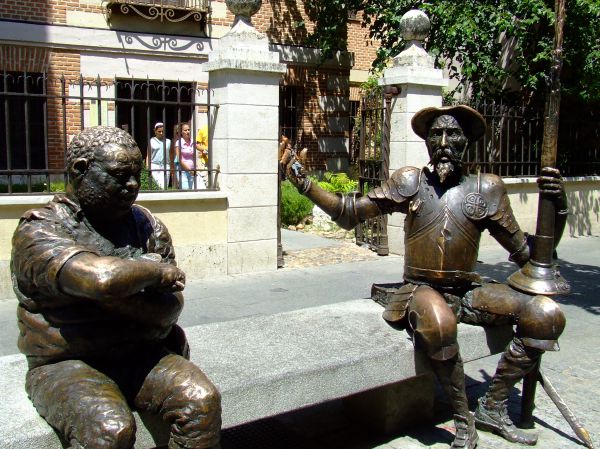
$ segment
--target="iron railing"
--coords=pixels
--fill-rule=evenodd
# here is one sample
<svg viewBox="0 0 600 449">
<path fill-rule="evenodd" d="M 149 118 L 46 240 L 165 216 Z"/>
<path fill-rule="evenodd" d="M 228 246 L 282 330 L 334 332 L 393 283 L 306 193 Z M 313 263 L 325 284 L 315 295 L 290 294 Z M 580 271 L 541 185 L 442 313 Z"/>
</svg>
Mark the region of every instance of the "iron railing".
<svg viewBox="0 0 600 449">
<path fill-rule="evenodd" d="M 190 19 L 199 22 L 203 21 L 205 15 L 208 11 L 208 0 L 103 0 L 108 21 L 115 10 L 123 14 L 135 14 L 148 20 L 156 20 L 172 22 L 181 22 Z"/>
<path fill-rule="evenodd" d="M 64 76 L 52 77 L 45 73 L 9 72 L 0 72 L 0 129 L 5 133 L 0 139 L 0 194 L 31 193 L 62 191 L 66 186 L 65 154 L 69 139 L 84 127 L 100 125 L 118 126 L 126 130 L 133 136 L 144 156 L 146 157 L 156 121 L 164 123 L 165 136 L 175 142 L 174 134 L 175 124 L 189 122 L 193 140 L 201 124 L 208 123 L 208 162 L 206 168 L 198 167 L 197 171 L 205 181 L 207 190 L 216 190 L 219 168 L 212 165 L 211 132 L 217 106 L 211 105 L 209 91 L 204 87 L 192 83 L 127 79 L 92 79 L 81 76 L 70 78 Z M 160 170 L 167 181 L 167 190 L 179 190 L 181 177 L 184 173 L 180 165 L 176 164 L 169 170 Z M 147 168 L 143 174 L 142 190 L 159 190 Z M 193 189 L 198 191 L 200 180 L 194 176 Z M 165 161 L 174 157 L 170 154 L 165 154 Z"/>
<path fill-rule="evenodd" d="M 360 152 L 358 161 L 359 171 L 359 191 L 364 194 L 376 187 L 388 179 L 389 163 L 391 104 L 392 92 L 387 92 L 385 96 L 378 88 L 363 97 L 361 101 L 360 111 L 361 115 L 360 130 Z M 371 250 L 376 251 L 378 255 L 389 255 L 387 228 L 387 214 L 363 221 L 355 228 L 356 243 L 368 246 Z"/>
<path fill-rule="evenodd" d="M 521 106 L 509 106 L 495 102 L 470 104 L 483 115 L 488 125 L 487 131 L 483 139 L 472 145 L 466 153 L 464 160 L 468 170 L 473 173 L 478 170 L 507 177 L 536 176 L 540 173 L 541 150 L 543 137 L 543 109 Z M 600 121 L 593 108 L 560 111 L 557 164 L 564 176 L 600 175 Z"/>
<path fill-rule="evenodd" d="M 600 175 L 600 109 L 598 105 L 578 108 L 567 105 L 561 109 L 559 125 L 557 166 L 565 176 L 579 176 Z"/>
<path fill-rule="evenodd" d="M 301 143 L 301 131 L 302 101 L 303 91 L 301 87 L 288 85 L 279 85 L 279 124 L 280 134 L 288 138 L 294 147 L 298 148 Z"/>
</svg>

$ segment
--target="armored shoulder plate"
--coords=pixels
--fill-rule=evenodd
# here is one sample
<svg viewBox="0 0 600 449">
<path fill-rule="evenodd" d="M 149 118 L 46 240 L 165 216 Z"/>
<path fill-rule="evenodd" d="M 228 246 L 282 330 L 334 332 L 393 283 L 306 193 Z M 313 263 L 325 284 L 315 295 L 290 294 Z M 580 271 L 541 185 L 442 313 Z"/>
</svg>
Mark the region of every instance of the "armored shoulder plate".
<svg viewBox="0 0 600 449">
<path fill-rule="evenodd" d="M 495 221 L 509 232 L 512 233 L 516 232 L 519 228 L 513 213 L 507 193 L 505 185 L 499 176 L 492 174 L 481 174 L 481 192 L 487 200 L 489 205 L 489 216 L 491 220 Z"/>
<path fill-rule="evenodd" d="M 414 167 L 405 167 L 395 171 L 390 178 L 380 186 L 375 188 L 367 193 L 368 197 L 374 200 L 388 199 L 396 203 L 401 203 L 415 195 L 419 189 L 421 174 L 421 169 Z"/>
<path fill-rule="evenodd" d="M 488 205 L 488 216 L 492 216 L 497 213 L 503 198 L 506 197 L 506 188 L 500 176 L 492 174 L 481 174 L 479 190 L 485 199 Z"/>
</svg>

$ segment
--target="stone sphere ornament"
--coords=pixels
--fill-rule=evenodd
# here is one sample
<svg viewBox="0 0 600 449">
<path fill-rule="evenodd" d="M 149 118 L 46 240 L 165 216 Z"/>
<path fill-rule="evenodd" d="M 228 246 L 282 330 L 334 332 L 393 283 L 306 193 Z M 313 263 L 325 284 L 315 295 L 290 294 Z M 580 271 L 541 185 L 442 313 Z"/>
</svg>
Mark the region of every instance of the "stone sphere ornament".
<svg viewBox="0 0 600 449">
<path fill-rule="evenodd" d="M 236 17 L 236 19 L 241 16 L 245 19 L 249 20 L 252 16 L 258 12 L 262 4 L 262 0 L 226 0 L 225 2 L 227 7 Z"/>
<path fill-rule="evenodd" d="M 402 38 L 406 41 L 417 41 L 421 42 L 425 40 L 429 33 L 431 24 L 427 15 L 421 10 L 414 9 L 405 13 L 401 18 L 399 27 Z"/>
</svg>

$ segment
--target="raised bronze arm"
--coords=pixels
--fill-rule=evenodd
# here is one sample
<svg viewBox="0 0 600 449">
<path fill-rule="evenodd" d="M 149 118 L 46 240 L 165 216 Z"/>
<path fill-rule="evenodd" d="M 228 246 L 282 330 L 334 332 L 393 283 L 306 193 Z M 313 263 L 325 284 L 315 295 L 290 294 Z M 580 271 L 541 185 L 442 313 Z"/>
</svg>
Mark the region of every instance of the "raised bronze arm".
<svg viewBox="0 0 600 449">
<path fill-rule="evenodd" d="M 335 194 L 323 189 L 306 176 L 303 166 L 301 162 L 306 153 L 304 148 L 297 159 L 293 151 L 288 150 L 283 154 L 281 162 L 286 168 L 285 172 L 287 178 L 298 188 L 299 192 L 306 196 L 326 213 L 341 227 L 347 230 L 353 229 L 359 223 L 369 218 L 381 215 L 381 211 L 375 202 L 368 197 L 364 197 L 358 192 L 353 192 L 347 195 L 339 193 Z"/>
</svg>

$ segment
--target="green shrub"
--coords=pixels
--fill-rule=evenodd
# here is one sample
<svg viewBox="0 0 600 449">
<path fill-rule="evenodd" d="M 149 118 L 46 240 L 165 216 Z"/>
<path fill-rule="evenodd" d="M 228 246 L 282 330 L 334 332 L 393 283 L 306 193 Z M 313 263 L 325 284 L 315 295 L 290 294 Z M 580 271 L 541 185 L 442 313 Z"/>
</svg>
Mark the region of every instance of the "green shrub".
<svg viewBox="0 0 600 449">
<path fill-rule="evenodd" d="M 336 173 L 326 172 L 324 176 L 324 180 L 319 182 L 318 181 L 318 185 L 325 190 L 334 193 L 342 193 L 346 194 L 350 192 L 358 190 L 358 181 L 350 179 L 346 173 Z"/>
<path fill-rule="evenodd" d="M 299 193 L 297 189 L 290 181 L 287 180 L 281 183 L 281 201 L 280 205 L 281 221 L 282 225 L 295 225 L 308 215 L 312 214 L 313 205 L 312 201 Z"/>
<path fill-rule="evenodd" d="M 52 193 L 63 192 L 65 191 L 65 185 L 63 181 L 56 182 L 51 182 L 49 191 L 47 184 L 40 182 L 31 184 L 31 192 L 48 193 L 48 192 Z M 28 193 L 28 188 L 27 184 L 12 184 L 12 193 Z M 0 184 L 0 193 L 8 193 L 8 184 Z"/>
<path fill-rule="evenodd" d="M 144 162 L 140 176 L 140 190 L 160 190 L 160 187 L 154 178 L 150 174 L 149 170 L 147 168 Z"/>
</svg>

